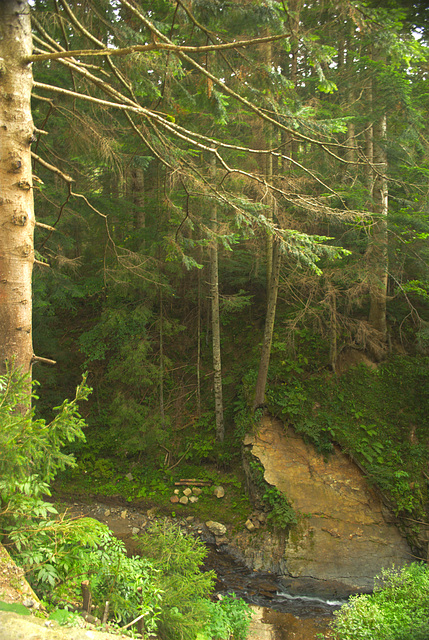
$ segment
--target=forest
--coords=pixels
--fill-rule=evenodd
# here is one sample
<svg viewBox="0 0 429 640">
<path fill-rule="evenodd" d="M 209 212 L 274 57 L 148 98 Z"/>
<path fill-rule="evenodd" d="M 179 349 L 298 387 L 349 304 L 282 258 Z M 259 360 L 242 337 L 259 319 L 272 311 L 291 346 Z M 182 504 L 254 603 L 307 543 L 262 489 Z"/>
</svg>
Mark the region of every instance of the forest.
<svg viewBox="0 0 429 640">
<path fill-rule="evenodd" d="M 363 470 L 399 520 L 419 561 L 428 559 L 429 405 L 428 9 L 425 2 L 406 0 L 6 0 L 0 3 L 0 417 L 0 527 L 42 591 L 64 586 L 66 573 L 100 563 L 100 549 L 120 564 L 131 562 L 113 537 L 93 524 L 73 530 L 54 520 L 49 494 L 116 496 L 154 506 L 171 517 L 170 486 L 181 477 L 230 485 L 234 499 L 228 517 L 235 526 L 249 506 L 242 469 L 242 441 L 267 412 L 291 426 L 326 457 L 338 444 Z M 164 533 L 166 546 L 176 544 L 189 559 L 188 573 L 197 587 L 185 596 L 198 607 L 167 620 L 160 609 L 161 593 L 169 592 L 159 549 L 148 538 L 142 562 L 164 575 L 161 587 L 154 577 L 138 586 L 149 615 L 145 631 L 166 639 L 245 638 L 245 628 L 232 627 L 236 604 L 225 602 L 222 615 L 207 612 L 211 576 L 196 579 L 203 552 L 180 538 L 174 528 Z M 285 497 L 268 491 L 264 496 L 273 527 L 290 528 L 295 516 Z M 39 527 L 40 546 L 64 545 L 64 552 L 48 563 L 35 560 L 34 527 Z M 116 620 L 131 621 L 142 602 L 126 607 L 118 595 Z M 82 539 L 93 556 L 83 560 L 75 548 Z M 138 582 L 142 568 L 128 563 L 126 570 Z M 211 618 L 213 627 L 198 628 L 198 620 Z M 107 576 L 96 588 L 109 591 Z M 214 619 L 225 627 L 214 631 Z"/>
</svg>

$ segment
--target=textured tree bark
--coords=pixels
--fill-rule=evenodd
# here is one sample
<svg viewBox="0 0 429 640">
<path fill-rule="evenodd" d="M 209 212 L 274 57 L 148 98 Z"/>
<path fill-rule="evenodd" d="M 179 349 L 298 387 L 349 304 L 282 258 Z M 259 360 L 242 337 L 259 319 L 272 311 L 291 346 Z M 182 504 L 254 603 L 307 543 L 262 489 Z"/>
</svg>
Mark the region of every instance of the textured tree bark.
<svg viewBox="0 0 429 640">
<path fill-rule="evenodd" d="M 30 101 L 32 82 L 31 64 L 23 64 L 22 60 L 33 52 L 29 8 L 27 0 L 0 0 L 0 6 L 0 372 L 4 372 L 5 360 L 14 360 L 14 367 L 22 367 L 23 371 L 30 372 L 33 354 L 32 341 L 32 319 L 31 282 L 34 259 L 33 239 L 35 222 L 34 212 L 30 147 L 33 131 Z"/>
</svg>

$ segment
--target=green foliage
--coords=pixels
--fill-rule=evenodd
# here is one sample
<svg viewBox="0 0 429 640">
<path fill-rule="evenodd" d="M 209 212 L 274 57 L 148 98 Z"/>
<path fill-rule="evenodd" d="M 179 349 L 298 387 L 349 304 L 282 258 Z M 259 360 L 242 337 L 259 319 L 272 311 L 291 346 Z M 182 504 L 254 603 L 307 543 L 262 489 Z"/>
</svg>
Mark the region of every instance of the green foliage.
<svg viewBox="0 0 429 640">
<path fill-rule="evenodd" d="M 138 537 L 138 546 L 142 554 L 152 562 L 154 567 L 158 572 L 157 576 L 159 587 L 163 594 L 163 607 L 159 617 L 158 628 L 162 636 L 168 639 L 190 640 L 196 637 L 196 633 L 203 630 L 205 622 L 209 615 L 209 607 L 207 598 L 213 588 L 215 576 L 213 572 L 206 572 L 202 573 L 200 569 L 207 552 L 203 544 L 198 540 L 185 536 L 179 527 L 164 521 L 153 525 L 150 532 Z"/>
<path fill-rule="evenodd" d="M 0 432 L 0 493 L 2 509 L 1 513 L 0 532 L 7 532 L 18 548 L 22 545 L 22 539 L 35 527 L 37 531 L 32 533 L 35 537 L 49 520 L 44 520 L 57 511 L 52 505 L 44 500 L 43 496 L 50 495 L 49 485 L 59 471 L 76 464 L 73 456 L 63 452 L 64 446 L 76 440 L 84 440 L 83 428 L 84 423 L 79 413 L 78 402 L 86 399 L 91 391 L 84 381 L 77 387 L 75 399 L 71 401 L 65 400 L 56 410 L 56 415 L 49 424 L 42 419 L 36 419 L 34 408 L 27 408 L 30 400 L 28 376 L 9 369 L 6 374 L 0 378 L 0 421 L 2 425 Z M 32 392 L 31 399 L 37 399 L 36 395 Z"/>
<path fill-rule="evenodd" d="M 228 594 L 218 602 L 210 602 L 209 612 L 210 616 L 210 622 L 206 629 L 205 636 L 214 640 L 246 640 L 252 615 L 251 607 L 241 599 L 235 597 L 235 594 Z"/>
<path fill-rule="evenodd" d="M 264 474 L 264 469 L 262 465 L 254 459 L 252 457 L 249 461 L 249 466 L 252 476 L 252 480 L 259 492 L 258 496 L 264 506 L 268 512 L 267 519 L 267 523 L 274 527 L 289 529 L 291 525 L 298 524 L 296 513 L 284 495 L 275 487 L 270 485 L 265 481 Z"/>
<path fill-rule="evenodd" d="M 156 627 L 156 622 L 162 597 L 155 580 L 155 570 L 150 562 L 144 558 L 128 556 L 123 542 L 114 537 L 107 526 L 86 517 L 76 521 L 63 519 L 40 523 L 36 531 L 12 532 L 11 537 L 19 551 L 15 556 L 18 563 L 24 568 L 31 583 L 37 592 L 54 603 L 67 602 L 72 606 L 81 600 L 81 581 L 88 578 L 96 615 L 102 616 L 106 600 L 109 600 L 109 612 L 116 622 L 128 622 L 141 613 L 145 613 L 145 624 L 148 631 L 153 631 Z"/>
<path fill-rule="evenodd" d="M 87 399 L 91 390 L 85 383 L 86 377 L 77 388 L 75 398 L 71 401 L 65 400 L 61 406 L 54 408 L 57 413 L 54 419 L 48 424 L 42 419 L 35 419 L 35 412 L 33 408 L 25 409 L 30 403 L 28 376 L 9 369 L 6 375 L 0 377 L 0 419 L 2 426 L 0 433 L 0 466 L 2 499 L 5 500 L 5 493 L 13 494 L 17 483 L 26 486 L 29 476 L 39 478 L 40 482 L 47 483 L 51 482 L 57 472 L 75 464 L 73 456 L 62 453 L 62 448 L 67 444 L 76 440 L 84 440 L 83 430 L 84 422 L 79 414 L 78 403 Z M 38 399 L 33 392 L 30 399 Z"/>
<path fill-rule="evenodd" d="M 373 594 L 352 597 L 348 604 L 344 605 L 339 611 L 334 613 L 335 620 L 332 624 L 332 632 L 334 640 L 423 640 L 428 637 L 429 625 L 427 612 L 429 605 L 429 570 L 427 566 L 415 563 L 401 569 L 384 570 L 376 580 Z"/>
<path fill-rule="evenodd" d="M 291 420 L 296 430 L 311 441 L 322 452 L 328 454 L 336 441 L 366 470 L 370 481 L 377 485 L 389 498 L 396 513 L 412 514 L 416 519 L 423 519 L 427 490 L 424 476 L 428 441 L 427 414 L 429 398 L 427 391 L 427 382 L 429 371 L 427 359 L 396 357 L 374 370 L 362 365 L 353 369 L 339 377 L 319 373 L 307 376 L 306 380 L 290 376 L 290 372 L 281 373 L 281 367 L 276 367 L 276 384 L 272 385 L 269 395 L 271 410 L 286 420 Z"/>
<path fill-rule="evenodd" d="M 157 580 L 162 594 L 162 609 L 160 613 L 157 628 L 162 637 L 168 640 L 192 640 L 198 638 L 212 638 L 216 640 L 236 639 L 243 640 L 246 636 L 250 617 L 249 608 L 244 602 L 230 595 L 221 602 L 212 603 L 208 598 L 213 589 L 215 574 L 211 571 L 201 572 L 201 566 L 207 552 L 202 542 L 184 534 L 179 527 L 165 522 L 158 522 L 153 525 L 150 531 L 138 537 L 138 544 L 142 554 L 150 560 L 157 572 Z"/>
<path fill-rule="evenodd" d="M 20 603 L 9 603 L 2 601 L 0 601 L 0 611 L 4 611 L 16 613 L 22 615 L 31 615 L 31 613 L 27 607 Z"/>
<path fill-rule="evenodd" d="M 70 611 L 66 609 L 56 609 L 49 614 L 49 619 L 57 622 L 62 626 L 78 627 L 82 626 L 83 618 L 77 613 Z"/>
</svg>

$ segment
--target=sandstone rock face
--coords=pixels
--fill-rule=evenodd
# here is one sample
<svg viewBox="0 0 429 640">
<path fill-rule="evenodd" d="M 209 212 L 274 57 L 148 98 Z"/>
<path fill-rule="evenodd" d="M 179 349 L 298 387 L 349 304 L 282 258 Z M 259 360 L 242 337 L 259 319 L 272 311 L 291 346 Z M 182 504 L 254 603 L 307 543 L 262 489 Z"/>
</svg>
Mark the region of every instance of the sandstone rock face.
<svg viewBox="0 0 429 640">
<path fill-rule="evenodd" d="M 281 536 L 265 535 L 266 539 L 245 548 L 243 540 L 240 545 L 248 564 L 259 565 L 253 567 L 273 570 L 282 573 L 288 590 L 305 591 L 327 595 L 340 595 L 359 590 L 372 590 L 374 576 L 384 567 L 399 566 L 412 561 L 411 550 L 378 495 L 368 484 L 361 470 L 337 448 L 327 461 L 291 429 L 286 429 L 280 421 L 266 416 L 257 434 L 246 437 L 245 443 L 264 466 L 266 482 L 275 486 L 285 495 L 299 514 L 299 523 L 290 530 L 288 539 L 282 540 Z M 272 557 L 272 567 L 267 566 L 267 557 Z M 328 581 L 323 585 L 315 581 Z"/>
</svg>

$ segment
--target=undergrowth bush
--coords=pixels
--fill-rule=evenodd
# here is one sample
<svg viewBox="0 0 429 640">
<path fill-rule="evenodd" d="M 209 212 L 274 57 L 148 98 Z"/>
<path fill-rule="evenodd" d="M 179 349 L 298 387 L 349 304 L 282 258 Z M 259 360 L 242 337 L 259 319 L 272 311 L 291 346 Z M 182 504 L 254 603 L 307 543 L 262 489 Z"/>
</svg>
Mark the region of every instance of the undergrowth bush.
<svg viewBox="0 0 429 640">
<path fill-rule="evenodd" d="M 270 388 L 268 395 L 269 409 L 284 420 L 292 423 L 297 432 L 314 444 L 318 451 L 328 456 L 336 442 L 365 469 L 369 481 L 378 486 L 389 499 L 396 514 L 410 515 L 417 520 L 425 519 L 424 507 L 428 497 L 425 476 L 429 433 L 427 416 L 429 411 L 429 362 L 427 358 L 394 357 L 374 370 L 364 365 L 357 366 L 340 376 L 336 376 L 329 372 L 313 373 L 307 371 L 304 377 L 301 365 L 289 366 L 287 359 L 275 366 L 275 382 Z"/>
<path fill-rule="evenodd" d="M 275 487 L 267 483 L 264 477 L 264 467 L 252 457 L 248 461 L 252 481 L 258 492 L 258 498 L 267 511 L 267 523 L 273 527 L 277 527 L 287 529 L 292 525 L 298 522 L 296 513 L 292 506 L 282 492 Z"/>
<path fill-rule="evenodd" d="M 250 614 L 246 603 L 231 596 L 215 604 L 209 599 L 214 583 L 214 573 L 199 570 L 207 552 L 202 542 L 184 535 L 178 526 L 159 523 L 140 537 L 141 556 L 129 557 L 122 541 L 118 540 L 106 526 L 90 518 L 74 520 L 58 514 L 55 508 L 43 498 L 49 494 L 49 486 L 57 471 L 75 464 L 73 456 L 63 453 L 64 444 L 83 437 L 83 422 L 78 411 L 78 401 L 86 398 L 90 391 L 84 382 L 78 389 L 74 400 L 65 402 L 58 408 L 56 417 L 48 424 L 43 420 L 35 419 L 34 409 L 22 410 L 28 403 L 29 378 L 11 371 L 0 378 L 0 505 L 0 536 L 7 538 L 12 554 L 25 571 L 36 592 L 54 607 L 79 608 L 82 602 L 81 583 L 87 579 L 95 614 L 101 617 L 108 600 L 110 624 L 122 626 L 143 615 L 145 633 L 158 634 L 165 640 L 243 640 L 246 636 Z M 53 615 L 69 624 L 71 618 L 66 612 Z M 111 469 L 108 461 L 100 460 L 100 472 Z"/>
<path fill-rule="evenodd" d="M 16 370 L 8 369 L 6 375 L 0 377 L 0 535 L 7 533 L 17 548 L 22 547 L 26 536 L 30 535 L 34 538 L 44 531 L 56 509 L 43 498 L 50 495 L 50 484 L 58 471 L 75 466 L 74 456 L 63 453 L 63 447 L 70 442 L 84 439 L 84 422 L 79 414 L 79 402 L 87 399 L 90 391 L 84 380 L 77 388 L 75 397 L 72 401 L 66 400 L 56 410 L 55 417 L 48 423 L 42 419 L 36 419 L 34 408 L 28 406 L 31 400 L 38 399 L 33 390 L 29 397 L 30 378 Z"/>
<path fill-rule="evenodd" d="M 334 613 L 335 619 L 331 626 L 332 630 L 331 636 L 332 640 L 427 640 L 429 636 L 429 568 L 425 565 L 415 563 L 400 569 L 384 570 L 376 580 L 373 594 L 355 596 L 338 611 Z"/>
<path fill-rule="evenodd" d="M 241 600 L 231 595 L 219 602 L 210 602 L 209 597 L 213 590 L 215 575 L 213 571 L 201 571 L 201 566 L 208 551 L 201 541 L 185 535 L 178 526 L 165 521 L 155 523 L 148 532 L 138 537 L 138 545 L 142 554 L 150 560 L 157 572 L 157 581 L 162 594 L 162 608 L 160 612 L 157 628 L 163 640 L 207 640 L 211 638 L 218 640 L 242 640 L 246 637 L 250 618 L 250 608 Z"/>
</svg>

